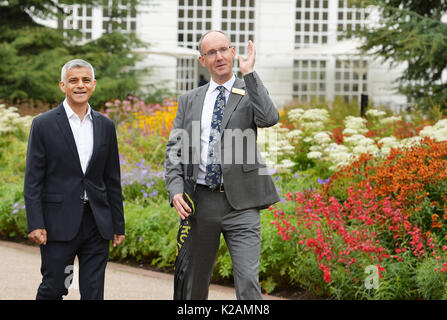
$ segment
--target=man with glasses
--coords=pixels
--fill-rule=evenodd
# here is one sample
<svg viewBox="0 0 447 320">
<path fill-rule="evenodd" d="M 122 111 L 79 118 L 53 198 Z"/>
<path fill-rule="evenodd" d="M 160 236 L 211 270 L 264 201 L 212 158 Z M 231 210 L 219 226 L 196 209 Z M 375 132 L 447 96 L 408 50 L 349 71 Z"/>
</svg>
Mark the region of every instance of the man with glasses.
<svg viewBox="0 0 447 320">
<path fill-rule="evenodd" d="M 279 201 L 275 186 L 268 173 L 256 145 L 257 127 L 271 127 L 279 121 L 279 114 L 254 68 L 256 51 L 253 43 L 249 41 L 247 49 L 247 59 L 238 56 L 240 70 L 244 79 L 237 78 L 233 73 L 233 61 L 235 57 L 235 49 L 231 44 L 227 35 L 220 31 L 208 31 L 199 41 L 200 63 L 209 70 L 211 78 L 209 83 L 180 96 L 178 102 L 178 109 L 171 135 L 167 145 L 166 181 L 171 203 L 182 220 L 186 218 L 193 212 L 182 197 L 186 164 L 174 160 L 179 156 L 184 157 L 187 150 L 192 146 L 193 177 L 196 183 L 197 207 L 191 218 L 192 253 L 188 270 L 187 299 L 207 299 L 211 277 L 222 233 L 230 253 L 233 266 L 237 299 L 262 299 L 258 276 L 261 234 L 261 227 L 259 210 Z"/>
</svg>

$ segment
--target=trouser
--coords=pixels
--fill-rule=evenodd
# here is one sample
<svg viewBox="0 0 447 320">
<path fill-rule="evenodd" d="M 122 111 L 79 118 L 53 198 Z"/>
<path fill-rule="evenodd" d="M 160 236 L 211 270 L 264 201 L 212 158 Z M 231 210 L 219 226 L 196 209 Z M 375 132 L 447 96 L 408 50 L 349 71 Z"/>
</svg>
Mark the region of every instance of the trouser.
<svg viewBox="0 0 447 320">
<path fill-rule="evenodd" d="M 237 299 L 262 299 L 258 276 L 261 235 L 261 227 L 259 209 L 234 210 L 228 202 L 224 192 L 214 191 L 205 186 L 197 185 L 198 198 L 196 212 L 191 221 L 191 257 L 188 280 L 188 299 L 203 300 L 208 298 L 209 287 L 220 242 L 220 236 L 222 232 L 231 257 L 233 268 L 236 293 Z"/>
<path fill-rule="evenodd" d="M 105 272 L 109 251 L 109 241 L 104 239 L 100 234 L 88 203 L 84 206 L 82 221 L 78 233 L 74 239 L 70 241 L 50 241 L 45 245 L 40 245 L 42 263 L 41 264 L 42 281 L 38 289 L 36 299 L 39 300 L 60 300 L 63 296 L 68 294 L 68 289 L 73 278 L 74 257 L 78 256 L 79 266 L 79 288 L 81 300 L 104 300 L 104 288 Z"/>
</svg>

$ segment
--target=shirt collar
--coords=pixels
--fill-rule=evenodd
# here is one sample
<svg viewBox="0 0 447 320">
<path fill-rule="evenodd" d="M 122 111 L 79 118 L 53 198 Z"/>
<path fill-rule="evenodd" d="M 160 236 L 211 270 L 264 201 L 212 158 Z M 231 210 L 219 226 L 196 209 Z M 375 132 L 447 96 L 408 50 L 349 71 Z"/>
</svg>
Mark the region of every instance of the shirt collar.
<svg viewBox="0 0 447 320">
<path fill-rule="evenodd" d="M 214 82 L 212 78 L 210 80 L 209 88 L 209 92 L 213 92 L 218 86 L 224 86 L 227 91 L 230 92 L 236 79 L 235 75 L 233 73 L 232 79 L 231 77 L 228 81 L 221 85 Z"/>
<path fill-rule="evenodd" d="M 76 113 L 73 110 L 69 105 L 67 99 L 64 99 L 63 104 L 65 110 L 68 118 L 70 118 Z M 91 121 L 92 119 L 91 108 L 89 104 L 88 103 L 88 107 L 86 115 L 87 117 L 87 114 Z M 85 120 L 85 115 L 84 118 Z"/>
</svg>

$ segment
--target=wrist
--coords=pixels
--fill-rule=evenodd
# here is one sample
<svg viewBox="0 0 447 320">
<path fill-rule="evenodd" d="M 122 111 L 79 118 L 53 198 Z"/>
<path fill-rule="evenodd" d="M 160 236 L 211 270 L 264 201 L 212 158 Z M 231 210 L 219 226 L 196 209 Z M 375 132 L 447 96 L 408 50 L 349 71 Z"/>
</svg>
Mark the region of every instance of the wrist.
<svg viewBox="0 0 447 320">
<path fill-rule="evenodd" d="M 247 71 L 243 71 L 241 70 L 242 75 L 245 76 L 253 73 L 254 71 L 254 69 L 251 69 Z"/>
</svg>

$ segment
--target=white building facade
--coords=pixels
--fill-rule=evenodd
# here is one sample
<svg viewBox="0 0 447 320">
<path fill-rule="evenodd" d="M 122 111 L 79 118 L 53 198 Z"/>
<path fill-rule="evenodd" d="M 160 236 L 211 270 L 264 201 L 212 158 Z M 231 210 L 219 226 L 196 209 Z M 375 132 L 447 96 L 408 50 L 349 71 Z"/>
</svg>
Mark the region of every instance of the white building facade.
<svg viewBox="0 0 447 320">
<path fill-rule="evenodd" d="M 145 52 L 146 58 L 138 66 L 150 66 L 153 71 L 144 81 L 168 88 L 179 94 L 198 86 L 200 74 L 209 79 L 208 72 L 198 64 L 197 44 L 202 34 L 208 30 L 217 29 L 227 33 L 238 54 L 245 56 L 248 39 L 255 43 L 257 52 L 255 69 L 259 73 L 271 96 L 279 107 L 293 102 L 332 101 L 338 96 L 347 101 L 354 99 L 360 102 L 360 95 L 365 94 L 375 103 L 398 109 L 406 104 L 406 98 L 395 93 L 393 81 L 399 76 L 401 71 L 368 56 L 360 56 L 356 47 L 358 42 L 341 38 L 344 31 L 359 28 L 368 23 L 374 23 L 374 12 L 350 7 L 347 0 L 150 0 L 147 4 L 136 7 L 128 0 L 105 0 L 104 7 L 72 6 L 69 17 L 58 25 L 82 31 L 82 40 L 86 41 L 100 37 L 102 33 L 111 30 L 110 13 L 112 2 L 118 3 L 121 10 L 127 10 L 127 16 L 118 19 L 120 31 L 136 32 L 139 38 L 151 45 Z M 234 71 L 238 73 L 237 58 Z"/>
</svg>

